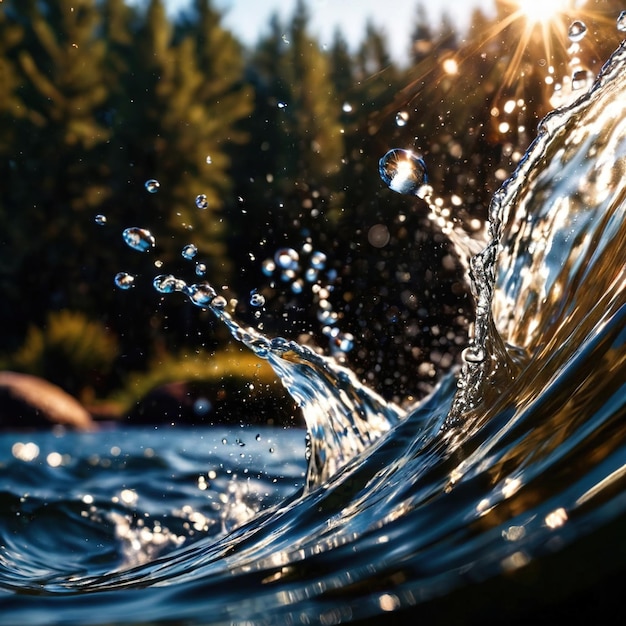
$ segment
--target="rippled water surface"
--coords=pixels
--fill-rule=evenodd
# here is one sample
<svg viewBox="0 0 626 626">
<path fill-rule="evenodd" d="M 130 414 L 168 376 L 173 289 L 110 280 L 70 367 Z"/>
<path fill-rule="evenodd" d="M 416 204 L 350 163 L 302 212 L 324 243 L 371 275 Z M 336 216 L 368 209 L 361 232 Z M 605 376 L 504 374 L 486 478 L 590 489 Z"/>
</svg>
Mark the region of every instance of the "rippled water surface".
<svg viewBox="0 0 626 626">
<path fill-rule="evenodd" d="M 0 624 L 174 623 L 333 624 L 362 619 L 425 619 L 447 623 L 499 622 L 575 590 L 623 568 L 624 541 L 619 529 L 626 512 L 625 380 L 626 230 L 624 223 L 626 143 L 626 51 L 620 47 L 587 97 L 544 120 L 538 138 L 510 181 L 497 194 L 491 206 L 491 244 L 470 264 L 477 300 L 476 331 L 462 373 L 451 373 L 428 399 L 406 411 L 390 404 L 358 382 L 351 372 L 291 341 L 266 338 L 231 319 L 210 287 L 156 280 L 162 292 L 184 291 L 196 305 L 211 309 L 239 339 L 272 365 L 304 412 L 310 434 L 306 462 L 303 431 L 275 429 L 116 431 L 96 435 L 3 436 L 0 440 L 0 545 Z M 413 193 L 411 186 L 396 184 L 394 190 Z"/>
</svg>

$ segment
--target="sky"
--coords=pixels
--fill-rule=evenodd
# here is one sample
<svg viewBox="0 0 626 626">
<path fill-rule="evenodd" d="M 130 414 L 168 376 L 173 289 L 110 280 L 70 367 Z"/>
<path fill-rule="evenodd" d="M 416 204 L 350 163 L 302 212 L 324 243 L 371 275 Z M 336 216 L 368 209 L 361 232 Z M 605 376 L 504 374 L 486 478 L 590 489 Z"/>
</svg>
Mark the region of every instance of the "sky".
<svg viewBox="0 0 626 626">
<path fill-rule="evenodd" d="M 351 46 L 355 46 L 361 41 L 367 19 L 383 29 L 387 37 L 390 51 L 396 61 L 401 62 L 406 59 L 410 32 L 415 22 L 417 0 L 307 0 L 311 18 L 311 30 L 319 39 L 321 45 L 331 45 L 336 26 L 340 27 Z M 264 32 L 270 15 L 276 11 L 285 21 L 292 15 L 297 0 L 214 0 L 215 6 L 225 13 L 223 24 L 230 28 L 247 44 L 254 44 Z M 461 31 L 466 28 L 473 8 L 479 6 L 488 14 L 493 12 L 493 0 L 421 0 L 434 24 L 438 23 L 442 12 L 446 11 L 452 18 L 458 21 Z M 164 0 L 168 10 L 173 13 L 188 5 L 188 0 Z"/>
</svg>

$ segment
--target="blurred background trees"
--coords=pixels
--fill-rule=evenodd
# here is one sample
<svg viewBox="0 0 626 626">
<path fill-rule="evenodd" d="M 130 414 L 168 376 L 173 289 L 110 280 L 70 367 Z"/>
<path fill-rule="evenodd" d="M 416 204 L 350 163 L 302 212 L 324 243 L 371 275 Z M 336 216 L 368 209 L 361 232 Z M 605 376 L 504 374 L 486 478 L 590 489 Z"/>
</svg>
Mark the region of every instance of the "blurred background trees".
<svg viewBox="0 0 626 626">
<path fill-rule="evenodd" d="M 513 2 L 498 0 L 494 19 L 476 9 L 467 33 L 455 31 L 448 16 L 433 24 L 418 1 L 405 66 L 393 62 L 384 33 L 370 22 L 357 49 L 352 49 L 338 30 L 331 46 L 323 48 L 311 33 L 308 5 L 302 0 L 284 24 L 276 15 L 256 45 L 246 48 L 221 23 L 222 16 L 210 0 L 195 0 L 175 19 L 167 14 L 163 0 L 148 0 L 139 8 L 122 0 L 4 0 L 0 6 L 0 326 L 2 366 L 47 376 L 81 398 L 102 399 L 118 390 L 133 372 L 157 366 L 183 350 L 215 351 L 226 334 L 208 315 L 176 297 L 163 299 L 151 288 L 153 275 L 169 271 L 190 281 L 208 280 L 231 298 L 237 314 L 271 332 L 307 340 L 326 349 L 332 331 L 319 308 L 321 290 L 327 290 L 335 327 L 354 335 L 355 348 L 341 356 L 388 397 L 418 397 L 429 390 L 440 372 L 452 366 L 463 346 L 472 309 L 454 251 L 430 218 L 423 202 L 385 191 L 377 175 L 377 160 L 391 147 L 413 148 L 427 160 L 431 183 L 452 217 L 471 233 L 484 221 L 490 197 L 515 166 L 534 134 L 539 118 L 563 99 L 563 93 L 588 86 L 581 71 L 593 76 L 618 42 L 613 20 L 622 8 L 612 1 L 585 17 L 592 42 L 576 50 L 561 30 L 553 50 L 544 49 L 545 36 L 526 19 L 515 19 Z M 287 278 L 261 269 L 283 245 L 299 251 L 302 266 Z M 143 255 L 126 248 L 120 233 L 129 225 L 151 229 L 157 246 Z M 323 251 L 328 261 L 305 281 L 305 265 L 314 250 Z M 134 288 L 128 293 L 115 287 L 113 277 L 122 270 L 135 276 Z M 263 311 L 248 305 L 248 293 L 257 289 L 267 296 Z M 615 38 L 601 37 L 601 27 L 612 21 Z M 180 253 L 190 243 L 198 249 L 191 261 Z M 150 194 L 144 184 L 153 178 L 160 185 Z"/>
</svg>

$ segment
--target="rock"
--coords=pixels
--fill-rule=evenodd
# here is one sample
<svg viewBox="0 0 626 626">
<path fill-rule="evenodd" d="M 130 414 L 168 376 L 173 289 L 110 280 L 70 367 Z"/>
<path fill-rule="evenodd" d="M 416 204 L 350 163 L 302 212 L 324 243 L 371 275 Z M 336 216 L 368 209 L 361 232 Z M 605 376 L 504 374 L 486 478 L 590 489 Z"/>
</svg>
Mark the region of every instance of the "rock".
<svg viewBox="0 0 626 626">
<path fill-rule="evenodd" d="M 31 375 L 7 371 L 0 371 L 0 430 L 23 430 L 49 428 L 56 425 L 60 425 L 81 430 L 90 430 L 94 428 L 94 424 L 88 411 L 72 396 L 59 387 L 43 379 Z"/>
</svg>

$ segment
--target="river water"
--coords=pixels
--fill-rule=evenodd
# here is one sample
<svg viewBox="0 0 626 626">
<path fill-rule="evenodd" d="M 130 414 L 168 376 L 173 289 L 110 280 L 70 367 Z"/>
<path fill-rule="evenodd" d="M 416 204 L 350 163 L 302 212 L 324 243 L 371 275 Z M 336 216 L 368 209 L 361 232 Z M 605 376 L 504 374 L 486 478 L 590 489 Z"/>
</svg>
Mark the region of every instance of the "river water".
<svg viewBox="0 0 626 626">
<path fill-rule="evenodd" d="M 3 435 L 0 441 L 0 624 L 336 624 L 361 620 L 376 623 L 546 623 L 571 606 L 568 622 L 574 619 L 583 599 L 592 600 L 616 571 L 623 571 L 626 555 L 622 529 L 626 516 L 626 329 L 626 178 L 626 48 L 618 48 L 587 95 L 548 116 L 512 178 L 497 192 L 490 209 L 490 242 L 469 265 L 478 307 L 475 328 L 462 371 L 448 374 L 429 398 L 406 409 L 385 401 L 344 366 L 288 339 L 268 338 L 231 318 L 211 287 L 158 276 L 154 285 L 164 293 L 183 290 L 196 305 L 212 310 L 241 342 L 270 363 L 303 411 L 309 432 L 260 427 L 138 429 L 87 434 Z M 414 184 L 390 184 L 392 190 L 430 197 L 423 175 Z"/>
</svg>

